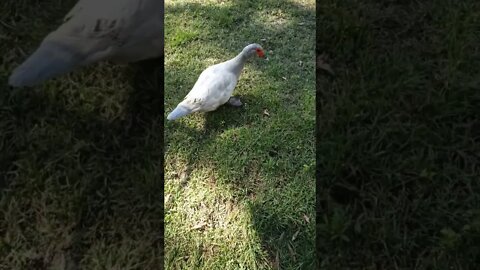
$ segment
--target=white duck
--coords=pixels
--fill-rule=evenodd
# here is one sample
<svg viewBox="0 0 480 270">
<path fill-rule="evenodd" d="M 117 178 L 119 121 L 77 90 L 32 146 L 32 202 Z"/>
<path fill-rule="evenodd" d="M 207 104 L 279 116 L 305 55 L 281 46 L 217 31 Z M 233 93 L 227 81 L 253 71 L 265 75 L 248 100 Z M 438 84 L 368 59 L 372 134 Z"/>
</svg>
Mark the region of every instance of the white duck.
<svg viewBox="0 0 480 270">
<path fill-rule="evenodd" d="M 220 106 L 228 102 L 229 104 L 237 107 L 243 104 L 238 98 L 231 96 L 237 84 L 240 75 L 246 61 L 256 53 L 258 57 L 264 57 L 264 52 L 262 47 L 258 44 L 254 43 L 247 46 L 235 57 L 229 60 L 209 67 L 202 72 L 192 89 L 188 94 L 167 117 L 168 120 L 174 120 L 189 114 L 196 112 L 207 112 L 216 110 Z"/>
<path fill-rule="evenodd" d="M 105 60 L 110 60 L 115 63 L 122 63 L 135 62 L 163 55 L 163 1 L 157 0 L 80 0 L 65 17 L 62 25 L 46 36 L 38 48 L 27 60 L 14 70 L 9 79 L 9 84 L 16 87 L 27 86 L 32 86 L 57 76 L 65 74 L 78 67 L 84 66 Z"/>
</svg>

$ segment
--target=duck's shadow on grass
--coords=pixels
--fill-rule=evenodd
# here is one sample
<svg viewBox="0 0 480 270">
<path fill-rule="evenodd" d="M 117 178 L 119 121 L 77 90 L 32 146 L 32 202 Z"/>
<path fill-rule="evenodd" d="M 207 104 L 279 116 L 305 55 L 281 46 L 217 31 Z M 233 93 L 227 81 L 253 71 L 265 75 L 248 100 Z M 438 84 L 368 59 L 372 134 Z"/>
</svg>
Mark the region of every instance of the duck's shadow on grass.
<svg viewBox="0 0 480 270">
<path fill-rule="evenodd" d="M 215 111 L 203 113 L 194 113 L 198 114 L 205 119 L 205 121 L 202 129 L 193 128 L 187 125 L 180 120 L 172 121 L 168 121 L 166 125 L 167 132 L 176 130 L 180 130 L 185 133 L 200 140 L 204 138 L 210 139 L 215 136 L 220 134 L 223 132 L 232 128 L 238 128 L 249 124 L 255 121 L 251 116 L 252 114 L 252 110 L 258 110 L 258 107 L 265 103 L 261 97 L 248 94 L 246 95 L 237 94 L 235 96 L 240 98 L 243 104 L 241 107 L 235 107 L 228 104 L 222 105 Z M 192 115 L 188 115 L 184 117 L 192 117 Z"/>
<path fill-rule="evenodd" d="M 206 134 L 219 133 L 231 128 L 236 128 L 244 126 L 249 124 L 253 120 L 247 117 L 250 114 L 252 114 L 251 110 L 254 109 L 250 104 L 256 104 L 257 106 L 260 104 L 264 104 L 263 100 L 261 97 L 248 94 L 246 95 L 236 95 L 234 96 L 239 97 L 243 104 L 241 107 L 237 107 L 226 104 L 217 109 L 215 112 L 205 114 L 205 124 L 204 129 Z"/>
<path fill-rule="evenodd" d="M 165 132 L 168 133 L 181 132 L 196 142 L 195 144 L 200 148 L 202 148 L 208 145 L 223 133 L 229 130 L 243 127 L 253 123 L 256 119 L 251 116 L 257 113 L 251 112 L 259 109 L 260 104 L 264 104 L 263 98 L 248 94 L 235 94 L 236 97 L 239 97 L 243 104 L 241 107 L 236 107 L 226 104 L 221 106 L 215 111 L 203 113 L 199 113 L 200 117 L 204 117 L 205 121 L 203 127 L 200 129 L 186 125 L 182 120 L 168 121 L 165 127 Z M 198 151 L 202 151 L 202 149 L 194 149 L 188 153 L 187 152 L 188 159 L 186 167 L 183 171 L 181 183 L 181 187 L 187 183 L 193 168 L 197 163 L 197 159 L 196 155 Z M 167 144 L 166 147 L 165 151 L 169 151 Z M 184 117 L 192 117 L 190 114 Z M 258 110 L 258 114 L 262 113 Z"/>
</svg>

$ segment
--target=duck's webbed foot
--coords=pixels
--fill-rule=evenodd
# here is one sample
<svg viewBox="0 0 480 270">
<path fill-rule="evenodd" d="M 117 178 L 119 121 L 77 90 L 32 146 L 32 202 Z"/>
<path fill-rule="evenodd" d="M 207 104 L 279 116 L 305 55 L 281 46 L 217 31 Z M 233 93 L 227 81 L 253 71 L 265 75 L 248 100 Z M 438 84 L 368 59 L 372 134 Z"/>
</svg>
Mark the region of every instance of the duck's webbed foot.
<svg viewBox="0 0 480 270">
<path fill-rule="evenodd" d="M 235 107 L 241 107 L 243 104 L 240 99 L 241 98 L 233 96 L 231 97 L 230 98 L 227 103 L 228 104 Z"/>
</svg>

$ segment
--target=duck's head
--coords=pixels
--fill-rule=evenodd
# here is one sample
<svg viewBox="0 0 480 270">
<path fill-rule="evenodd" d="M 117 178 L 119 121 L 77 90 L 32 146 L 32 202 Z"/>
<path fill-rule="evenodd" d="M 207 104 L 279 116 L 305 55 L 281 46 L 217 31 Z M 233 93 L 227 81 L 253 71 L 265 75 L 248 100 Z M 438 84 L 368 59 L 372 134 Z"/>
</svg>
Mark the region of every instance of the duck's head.
<svg viewBox="0 0 480 270">
<path fill-rule="evenodd" d="M 263 49 L 259 44 L 253 43 L 254 44 L 250 44 L 245 47 L 242 52 L 248 57 L 250 57 L 254 55 L 256 53 L 258 57 L 263 58 L 265 58 L 265 54 Z"/>
</svg>

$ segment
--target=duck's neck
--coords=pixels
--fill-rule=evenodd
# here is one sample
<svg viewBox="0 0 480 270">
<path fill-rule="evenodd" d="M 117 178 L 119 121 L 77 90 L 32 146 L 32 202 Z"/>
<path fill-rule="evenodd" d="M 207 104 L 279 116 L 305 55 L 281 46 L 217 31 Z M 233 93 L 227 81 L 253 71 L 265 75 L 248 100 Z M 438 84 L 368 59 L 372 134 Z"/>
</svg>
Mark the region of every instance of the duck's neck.
<svg viewBox="0 0 480 270">
<path fill-rule="evenodd" d="M 232 59 L 228 61 L 229 66 L 233 73 L 234 72 L 238 78 L 240 74 L 243 69 L 244 66 L 249 57 L 248 56 L 244 51 L 241 51 L 237 56 Z"/>
</svg>

